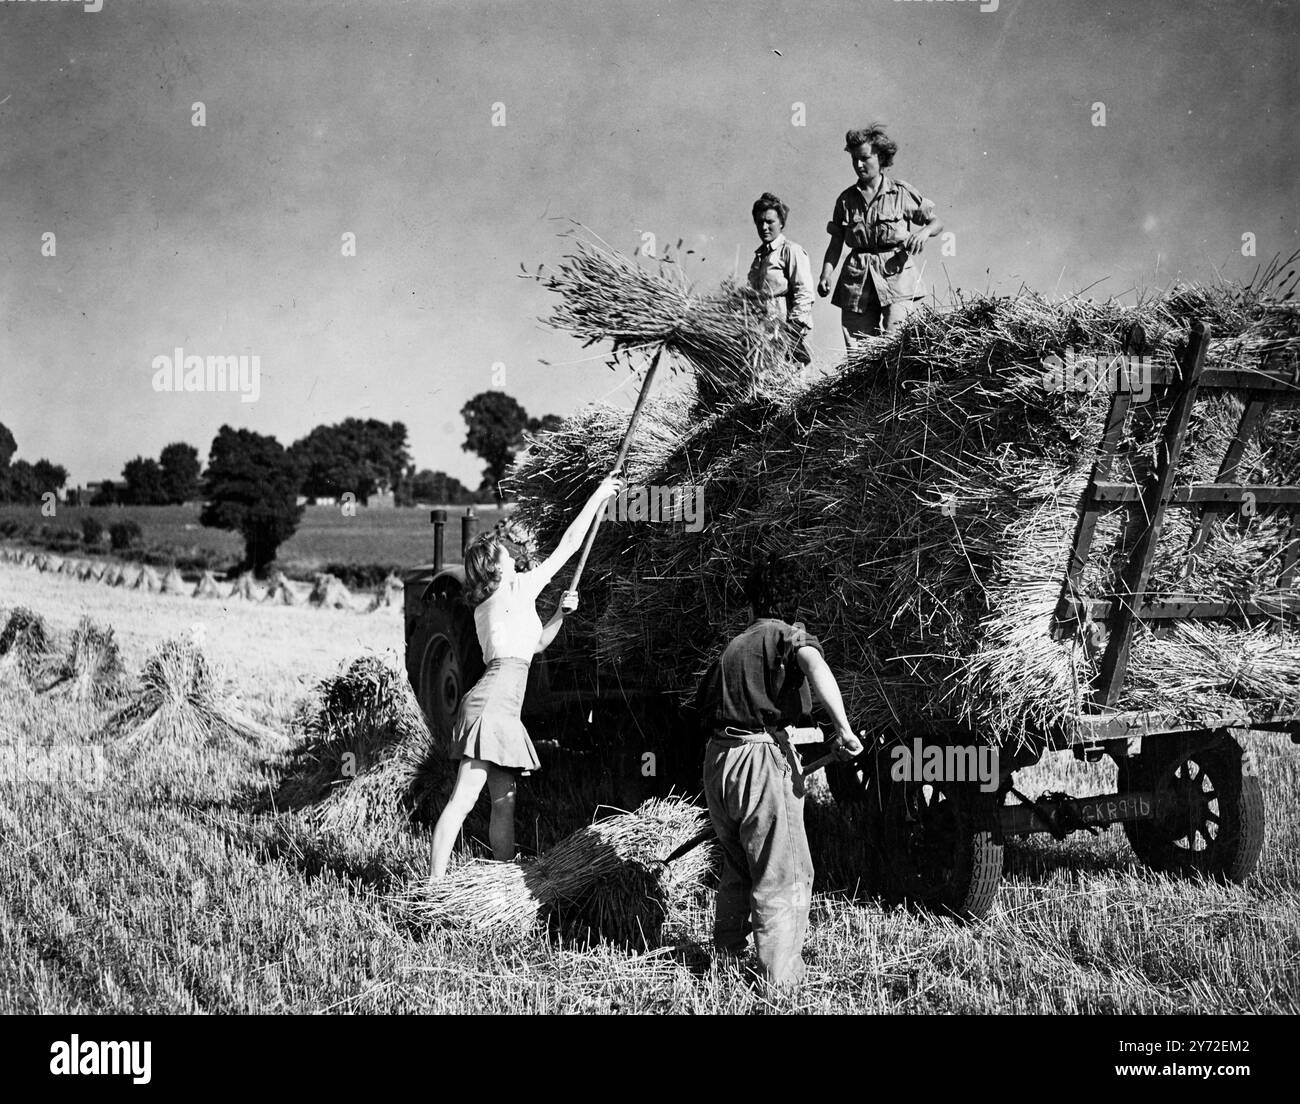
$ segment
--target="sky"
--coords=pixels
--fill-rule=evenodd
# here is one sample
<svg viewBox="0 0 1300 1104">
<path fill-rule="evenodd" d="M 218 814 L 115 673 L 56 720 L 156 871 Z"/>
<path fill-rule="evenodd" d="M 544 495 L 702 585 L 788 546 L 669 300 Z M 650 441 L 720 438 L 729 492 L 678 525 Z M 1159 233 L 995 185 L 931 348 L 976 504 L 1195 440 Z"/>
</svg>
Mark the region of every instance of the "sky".
<svg viewBox="0 0 1300 1104">
<path fill-rule="evenodd" d="M 478 485 L 482 462 L 465 450 L 461 406 L 475 393 L 501 386 L 533 415 L 573 413 L 591 401 L 631 403 L 635 380 L 542 322 L 555 297 L 519 271 L 560 262 L 574 222 L 629 254 L 651 233 L 659 247 L 683 239 L 689 274 L 706 287 L 747 266 L 756 242 L 749 206 L 762 191 L 776 191 L 792 210 L 785 232 L 820 264 L 834 197 L 853 182 L 843 132 L 880 120 L 900 147 L 893 174 L 936 202 L 952 256 L 931 240 L 922 256 L 925 282 L 941 303 L 956 289 L 1126 296 L 1183 281 L 1249 278 L 1261 261 L 1297 250 L 1298 4 L 1280 0 L 998 0 L 860 0 L 796 3 L 341 0 L 106 0 L 96 12 L 79 3 L 0 1 L 0 419 L 16 436 L 19 457 L 63 463 L 75 485 L 119 476 L 126 461 L 182 439 L 204 456 L 222 423 L 273 435 L 286 445 L 319 424 L 355 417 L 405 422 L 415 463 Z M 153 360 L 179 347 L 189 355 L 258 355 L 262 375 L 257 402 L 232 394 L 157 392 Z M 818 363 L 828 370 L 844 352 L 835 309 L 818 300 L 812 337 Z M 1243 234 L 1254 235 L 1256 257 L 1242 256 Z"/>
</svg>

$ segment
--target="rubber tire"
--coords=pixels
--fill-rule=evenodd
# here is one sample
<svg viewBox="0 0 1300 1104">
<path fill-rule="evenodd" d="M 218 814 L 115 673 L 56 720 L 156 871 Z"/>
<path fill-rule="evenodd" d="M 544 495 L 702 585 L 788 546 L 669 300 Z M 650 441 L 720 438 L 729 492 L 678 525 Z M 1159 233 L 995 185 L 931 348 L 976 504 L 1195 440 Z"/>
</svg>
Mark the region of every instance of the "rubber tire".
<svg viewBox="0 0 1300 1104">
<path fill-rule="evenodd" d="M 1176 875 L 1198 875 L 1236 883 L 1244 882 L 1255 870 L 1263 847 L 1265 822 L 1264 801 L 1258 777 L 1242 773 L 1242 747 L 1231 737 L 1222 733 L 1211 748 L 1190 752 L 1178 744 L 1162 747 L 1152 740 L 1153 750 L 1119 763 L 1119 788 L 1121 792 L 1152 792 L 1177 780 L 1176 772 L 1195 761 L 1203 789 L 1207 778 L 1218 800 L 1219 828 L 1209 846 L 1197 851 L 1177 843 L 1189 834 L 1173 835 L 1183 827 L 1192 828 L 1190 815 L 1186 821 L 1164 822 L 1153 820 L 1124 822 L 1125 833 L 1137 857 L 1150 869 Z"/>
<path fill-rule="evenodd" d="M 483 673 L 484 665 L 471 614 L 456 594 L 440 594 L 430 601 L 410 637 L 407 647 L 407 666 L 413 689 L 433 735 L 445 749 L 449 744 L 460 699 Z"/>
<path fill-rule="evenodd" d="M 884 779 L 879 804 L 869 801 L 874 854 L 871 872 L 886 899 L 905 902 L 940 914 L 971 921 L 987 916 L 996 898 L 1003 868 L 1004 850 L 997 821 L 997 802 L 975 784 L 901 782 Z M 927 843 L 922 828 L 920 841 L 906 815 L 909 804 L 915 813 L 925 809 L 932 821 L 936 815 L 948 818 L 937 839 Z M 943 873 L 935 873 L 931 856 L 915 854 L 936 847 L 943 853 Z M 951 804 L 951 813 L 941 810 Z"/>
</svg>

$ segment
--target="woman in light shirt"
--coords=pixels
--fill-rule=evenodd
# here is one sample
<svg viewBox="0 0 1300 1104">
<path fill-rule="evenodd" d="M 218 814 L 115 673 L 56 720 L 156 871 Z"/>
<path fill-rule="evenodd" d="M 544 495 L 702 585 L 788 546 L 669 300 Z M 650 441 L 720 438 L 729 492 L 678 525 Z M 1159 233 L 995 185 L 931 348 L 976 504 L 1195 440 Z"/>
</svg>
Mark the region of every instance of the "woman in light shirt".
<svg viewBox="0 0 1300 1104">
<path fill-rule="evenodd" d="M 760 242 L 749 270 L 748 283 L 761 300 L 767 317 L 777 332 L 782 325 L 788 330 L 792 358 L 803 365 L 811 362 L 808 340 L 812 327 L 813 285 L 810 258 L 802 247 L 783 235 L 790 208 L 772 193 L 766 191 L 752 206 L 752 216 Z"/>
<path fill-rule="evenodd" d="M 514 810 L 517 775 L 539 769 L 536 751 L 520 717 L 530 662 L 556 638 L 565 614 L 577 608 L 577 595 L 567 593 L 552 619 L 543 626 L 535 607 L 540 592 L 579 548 L 599 510 L 623 488 L 622 480 L 612 474 L 602 482 L 561 538 L 554 552 L 533 570 L 517 572 L 508 545 L 495 532 L 482 535 L 466 550 L 466 600 L 473 606 L 476 629 L 486 667 L 484 674 L 460 703 L 449 758 L 460 761 L 454 789 L 436 825 L 431 845 L 432 881 L 444 877 L 456 837 L 486 783 L 491 800 L 489 835 L 495 859 L 507 862 L 515 857 Z"/>
</svg>

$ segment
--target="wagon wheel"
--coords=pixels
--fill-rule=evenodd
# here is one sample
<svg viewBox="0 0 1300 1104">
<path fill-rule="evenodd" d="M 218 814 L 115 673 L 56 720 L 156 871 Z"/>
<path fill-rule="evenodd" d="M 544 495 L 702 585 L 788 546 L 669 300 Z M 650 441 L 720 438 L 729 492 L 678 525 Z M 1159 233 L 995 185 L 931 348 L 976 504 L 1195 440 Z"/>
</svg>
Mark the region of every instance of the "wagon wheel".
<svg viewBox="0 0 1300 1104">
<path fill-rule="evenodd" d="M 995 899 L 1003 865 L 1003 848 L 997 824 L 996 802 L 990 794 L 982 792 L 977 784 L 962 782 L 919 782 L 886 780 L 881 791 L 881 804 L 873 817 L 878 827 L 876 850 L 882 889 L 887 897 L 903 899 L 935 911 L 971 920 L 985 916 Z"/>
<path fill-rule="evenodd" d="M 481 654 L 470 616 L 459 608 L 454 597 L 440 595 L 425 611 L 413 633 L 407 649 L 412 661 L 412 680 L 417 699 L 429 724 L 430 731 L 444 748 L 448 746 L 461 699 L 484 669 Z"/>
<path fill-rule="evenodd" d="M 1152 750 L 1120 762 L 1119 789 L 1126 792 L 1156 792 L 1160 816 L 1149 820 L 1125 822 L 1124 828 L 1134 852 L 1145 865 L 1157 871 L 1180 874 L 1197 874 L 1242 883 L 1257 866 L 1264 839 L 1264 803 L 1258 778 L 1242 771 L 1242 747 L 1227 734 L 1219 734 L 1209 747 L 1189 750 L 1186 745 L 1160 747 L 1152 740 Z"/>
</svg>

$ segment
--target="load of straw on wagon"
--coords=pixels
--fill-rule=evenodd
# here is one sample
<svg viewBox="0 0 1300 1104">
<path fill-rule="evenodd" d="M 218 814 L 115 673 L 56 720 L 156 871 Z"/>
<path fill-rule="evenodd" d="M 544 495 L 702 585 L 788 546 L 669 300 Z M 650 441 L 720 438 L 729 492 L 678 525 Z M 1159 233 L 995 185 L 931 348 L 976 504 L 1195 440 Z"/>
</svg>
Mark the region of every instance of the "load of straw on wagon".
<svg viewBox="0 0 1300 1104">
<path fill-rule="evenodd" d="M 631 486 L 701 493 L 707 522 L 695 533 L 682 524 L 629 521 L 602 527 L 589 561 L 586 590 L 600 589 L 587 659 L 610 670 L 655 670 L 665 687 L 686 695 L 718 648 L 746 622 L 739 575 L 756 545 L 776 546 L 815 564 L 823 584 L 807 597 L 806 615 L 843 680 L 850 713 L 867 728 L 963 721 L 983 739 L 1002 745 L 1080 711 L 1099 657 L 1083 638 L 1054 639 L 1051 627 L 1084 487 L 1094 460 L 1111 389 L 1052 386 L 1051 358 L 1074 349 L 1119 353 L 1136 323 L 1145 330 L 1149 368 L 1174 367 L 1196 319 L 1211 327 L 1209 364 L 1247 367 L 1300 341 L 1300 314 L 1294 306 L 1231 287 L 1182 289 L 1132 306 L 1073 298 L 1052 302 L 1034 294 L 966 298 L 950 309 L 924 311 L 894 338 L 882 339 L 815 383 L 777 371 L 752 372 L 754 339 L 733 296 L 694 300 L 670 280 L 641 268 L 635 278 L 586 246 L 552 282 L 563 301 L 554 321 L 587 339 L 643 346 L 676 334 L 671 350 L 708 379 L 727 378 L 731 387 L 650 400 L 627 467 Z M 1257 627 L 1176 625 L 1170 634 L 1137 636 L 1122 707 L 1192 713 L 1240 707 L 1259 717 L 1300 709 L 1300 638 L 1292 624 Z M 1236 602 L 1273 595 L 1290 517 L 1262 512 L 1243 526 L 1231 517 L 1214 526 L 1189 575 L 1182 575 L 1193 520 L 1173 517 L 1163 532 L 1149 591 Z M 615 456 L 627 415 L 595 405 L 533 441 L 512 474 L 519 518 L 547 543 Z M 1247 482 L 1294 482 L 1300 475 L 1300 411 L 1278 405 L 1246 448 L 1236 475 Z M 1193 408 L 1180 480 L 1210 481 L 1240 418 L 1242 404 L 1230 396 L 1209 396 Z M 1103 596 L 1124 553 L 1122 510 L 1100 521 L 1083 594 Z M 1123 451 L 1135 471 L 1150 463 L 1167 408 L 1153 396 L 1127 425 Z"/>
</svg>

